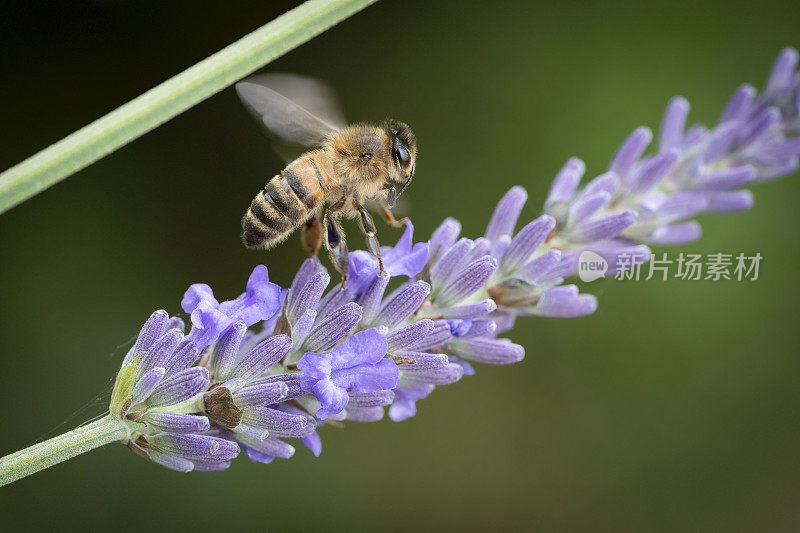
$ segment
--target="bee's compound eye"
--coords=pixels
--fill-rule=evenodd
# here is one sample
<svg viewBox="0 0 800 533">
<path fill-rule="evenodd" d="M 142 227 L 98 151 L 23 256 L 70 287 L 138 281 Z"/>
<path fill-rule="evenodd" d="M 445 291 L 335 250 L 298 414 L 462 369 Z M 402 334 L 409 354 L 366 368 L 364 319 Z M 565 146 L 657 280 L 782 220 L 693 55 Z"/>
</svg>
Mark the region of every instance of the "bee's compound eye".
<svg viewBox="0 0 800 533">
<path fill-rule="evenodd" d="M 400 143 L 395 143 L 393 151 L 394 158 L 403 166 L 407 166 L 410 162 L 410 155 L 406 147 Z"/>
</svg>

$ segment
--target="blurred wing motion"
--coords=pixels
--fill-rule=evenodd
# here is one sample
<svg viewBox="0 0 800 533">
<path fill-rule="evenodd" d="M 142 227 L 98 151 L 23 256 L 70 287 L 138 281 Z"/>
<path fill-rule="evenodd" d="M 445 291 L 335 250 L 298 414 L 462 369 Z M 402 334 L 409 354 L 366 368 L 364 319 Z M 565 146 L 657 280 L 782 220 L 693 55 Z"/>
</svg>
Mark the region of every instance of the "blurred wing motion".
<svg viewBox="0 0 800 533">
<path fill-rule="evenodd" d="M 246 107 L 266 128 L 273 142 L 276 151 L 288 163 L 310 148 L 319 146 L 327 136 L 337 132 L 346 125 L 334 93 L 328 86 L 316 79 L 288 74 L 265 74 L 252 77 L 236 84 L 236 90 Z"/>
</svg>

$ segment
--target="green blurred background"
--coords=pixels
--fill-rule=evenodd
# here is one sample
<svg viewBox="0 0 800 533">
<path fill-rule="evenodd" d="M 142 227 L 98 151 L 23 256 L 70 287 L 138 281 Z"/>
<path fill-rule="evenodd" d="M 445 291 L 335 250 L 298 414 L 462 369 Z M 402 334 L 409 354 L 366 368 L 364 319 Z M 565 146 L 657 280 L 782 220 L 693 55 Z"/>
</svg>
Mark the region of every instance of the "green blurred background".
<svg viewBox="0 0 800 533">
<path fill-rule="evenodd" d="M 511 367 L 488 367 L 420 403 L 420 415 L 399 425 L 388 421 L 323 431 L 324 453 L 318 460 L 301 448 L 293 459 L 259 466 L 242 457 L 227 473 L 178 474 L 147 463 L 118 444 L 106 447 L 0 490 L 0 515 L 5 529 L 146 530 L 179 529 L 355 530 L 362 529 L 601 531 L 796 531 L 800 525 L 800 364 L 797 346 L 800 178 L 794 177 L 756 187 L 756 208 L 746 213 L 703 217 L 704 238 L 680 251 L 763 254 L 758 282 L 600 281 L 585 288 L 599 296 L 600 310 L 588 319 L 527 319 L 510 335 L 527 349 L 526 361 Z M 329 81 L 340 93 L 349 118 L 372 121 L 390 115 L 412 124 L 421 146 L 417 175 L 405 206 L 423 237 L 446 215 L 458 217 L 468 236 L 481 235 L 495 200 L 514 183 L 528 187 L 527 219 L 537 215 L 552 176 L 570 155 L 584 157 L 591 176 L 603 171 L 620 141 L 638 124 L 656 127 L 668 98 L 679 93 L 693 102 L 692 120 L 709 123 L 717 118 L 729 94 L 744 80 L 760 87 L 778 50 L 800 43 L 800 2 L 437 2 L 385 0 L 278 60 L 269 69 L 315 75 Z M 239 243 L 239 218 L 254 193 L 283 166 L 229 88 L 112 155 L 0 217 L 0 428 L 0 456 L 73 427 L 106 407 L 101 396 L 122 359 L 123 345 L 155 307 L 178 313 L 181 294 L 191 282 L 208 281 L 222 298 L 239 294 L 253 265 L 264 261 L 274 281 L 286 285 L 303 257 L 295 239 L 268 253 L 247 252 Z M 0 166 L 5 169 L 291 8 L 292 2 L 5 2 L 0 13 L 0 125 Z M 388 227 L 378 229 L 384 242 L 392 243 L 400 233 Z"/>
</svg>

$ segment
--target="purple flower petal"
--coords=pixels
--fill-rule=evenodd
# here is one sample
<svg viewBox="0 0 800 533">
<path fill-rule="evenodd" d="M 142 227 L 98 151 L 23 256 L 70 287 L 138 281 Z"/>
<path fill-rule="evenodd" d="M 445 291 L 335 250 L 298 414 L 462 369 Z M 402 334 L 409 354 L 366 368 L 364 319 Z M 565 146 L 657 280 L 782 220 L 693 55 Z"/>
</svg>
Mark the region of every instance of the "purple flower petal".
<svg viewBox="0 0 800 533">
<path fill-rule="evenodd" d="M 404 327 L 391 332 L 386 335 L 387 345 L 387 351 L 394 351 L 403 349 L 407 346 L 430 334 L 434 328 L 434 322 L 426 319 L 415 322 Z"/>
<path fill-rule="evenodd" d="M 387 273 L 379 273 L 359 298 L 357 303 L 362 307 L 362 322 L 365 324 L 372 324 L 377 314 L 380 309 L 380 305 L 386 288 L 391 276 Z"/>
<path fill-rule="evenodd" d="M 165 325 L 164 330 L 165 331 L 172 329 L 177 329 L 182 335 L 185 331 L 185 323 L 183 319 L 179 317 L 171 317 Z"/>
<path fill-rule="evenodd" d="M 636 221 L 637 215 L 633 210 L 624 210 L 624 211 L 613 213 L 582 223 L 569 233 L 569 237 L 571 241 L 579 243 L 591 242 L 613 238 L 615 237 Z"/>
<path fill-rule="evenodd" d="M 554 218 L 548 215 L 542 215 L 525 226 L 514 238 L 502 257 L 501 264 L 503 269 L 509 272 L 513 272 L 527 262 L 531 256 L 544 242 L 548 235 L 554 228 L 556 223 Z"/>
<path fill-rule="evenodd" d="M 208 430 L 210 426 L 208 418 L 204 416 L 158 411 L 150 411 L 144 415 L 144 419 L 147 423 L 152 425 L 164 432 L 177 433 L 202 433 Z"/>
<path fill-rule="evenodd" d="M 777 124 L 781 117 L 780 111 L 775 108 L 768 108 L 755 117 L 747 126 L 743 132 L 740 126 L 737 132 L 739 146 L 746 146 L 760 140 L 770 133 L 771 129 Z"/>
<path fill-rule="evenodd" d="M 567 162 L 557 174 L 550 188 L 545 204 L 547 206 L 562 202 L 568 201 L 573 195 L 585 171 L 585 165 L 583 161 L 574 157 L 568 160 Z"/>
<path fill-rule="evenodd" d="M 497 260 L 490 256 L 486 256 L 476 260 L 469 264 L 462 270 L 446 285 L 442 289 L 436 296 L 436 301 L 439 306 L 444 307 L 457 304 L 484 286 L 497 268 Z"/>
<path fill-rule="evenodd" d="M 769 180 L 787 175 L 796 171 L 800 166 L 800 161 L 796 157 L 786 161 L 778 162 L 774 164 L 758 167 L 757 179 L 761 181 Z"/>
<path fill-rule="evenodd" d="M 459 366 L 462 371 L 462 375 L 471 376 L 475 374 L 475 370 L 467 361 L 460 358 L 456 356 L 448 356 L 451 363 Z"/>
<path fill-rule="evenodd" d="M 720 123 L 741 120 L 747 115 L 754 99 L 757 93 L 756 89 L 747 84 L 743 84 L 736 90 L 730 99 L 720 119 Z"/>
<path fill-rule="evenodd" d="M 317 318 L 317 311 L 313 309 L 308 309 L 297 321 L 291 328 L 291 338 L 295 346 L 302 346 L 308 335 L 310 333 Z"/>
<path fill-rule="evenodd" d="M 286 316 L 290 324 L 294 324 L 307 310 L 316 308 L 326 287 L 330 281 L 330 276 L 325 272 L 319 272 L 309 278 L 307 282 L 301 285 L 292 287 L 288 293 L 286 301 Z"/>
<path fill-rule="evenodd" d="M 517 271 L 515 275 L 521 279 L 530 283 L 537 283 L 547 274 L 560 263 L 562 256 L 560 250 L 551 250 L 529 262 Z"/>
<path fill-rule="evenodd" d="M 394 247 L 384 247 L 381 253 L 385 268 L 390 275 L 394 277 L 403 275 L 412 278 L 421 272 L 428 260 L 429 248 L 429 243 L 425 242 L 413 244 L 413 237 L 414 227 L 410 220 L 406 222 L 406 227 L 403 235 Z"/>
<path fill-rule="evenodd" d="M 282 382 L 275 382 L 271 383 L 263 383 L 247 386 L 237 391 L 234 396 L 236 405 L 241 407 L 254 406 L 265 406 L 274 404 L 283 399 L 288 395 L 288 386 Z"/>
<path fill-rule="evenodd" d="M 460 337 L 464 335 L 468 332 L 471 327 L 472 323 L 470 320 L 452 319 L 446 320 L 451 330 L 451 334 L 455 337 Z"/>
<path fill-rule="evenodd" d="M 322 321 L 330 314 L 334 312 L 341 311 L 342 307 L 353 302 L 356 297 L 353 293 L 346 288 L 342 288 L 341 284 L 336 284 L 321 300 L 317 308 L 317 320 Z"/>
<path fill-rule="evenodd" d="M 289 400 L 294 399 L 304 394 L 299 381 L 300 374 L 296 373 L 287 373 L 283 374 L 280 374 L 264 377 L 253 383 L 253 384 L 270 383 L 284 383 L 287 387 L 287 391 L 285 395 L 286 396 L 285 400 Z"/>
<path fill-rule="evenodd" d="M 388 351 L 388 343 L 385 336 L 381 334 L 374 327 L 355 334 L 333 348 L 329 357 L 332 370 L 348 369 L 358 365 L 367 365 L 381 362 Z"/>
<path fill-rule="evenodd" d="M 203 367 L 193 367 L 182 371 L 162 381 L 148 399 L 148 404 L 153 407 L 165 406 L 177 404 L 198 394 L 207 388 L 209 384 L 209 374 L 207 369 Z"/>
<path fill-rule="evenodd" d="M 632 174 L 629 184 L 629 188 L 632 194 L 641 195 L 648 193 L 660 183 L 672 169 L 679 157 L 679 151 L 676 149 L 671 149 L 655 156 L 635 170 Z"/>
<path fill-rule="evenodd" d="M 471 322 L 470 327 L 466 334 L 461 336 L 475 337 L 477 336 L 488 337 L 492 337 L 496 334 L 497 326 L 493 320 L 479 320 Z"/>
<path fill-rule="evenodd" d="M 280 334 L 268 337 L 256 345 L 246 354 L 242 357 L 240 362 L 236 366 L 234 372 L 235 376 L 246 380 L 251 381 L 263 375 L 286 355 L 292 346 L 292 339 L 285 335 Z"/>
<path fill-rule="evenodd" d="M 275 437 L 269 436 L 263 436 L 263 432 L 256 431 L 241 431 L 237 428 L 235 435 L 238 440 L 247 447 L 246 449 L 249 458 L 257 462 L 269 463 L 276 457 L 287 459 L 291 458 L 296 450 L 292 446 Z"/>
<path fill-rule="evenodd" d="M 688 222 L 666 225 L 656 228 L 645 240 L 653 245 L 673 245 L 689 243 L 699 239 L 702 233 L 700 225 L 693 220 Z"/>
<path fill-rule="evenodd" d="M 707 203 L 707 211 L 716 213 L 727 212 L 749 209 L 753 204 L 753 197 L 751 192 L 746 190 L 731 192 L 710 192 L 703 195 Z"/>
<path fill-rule="evenodd" d="M 182 472 L 191 472 L 194 468 L 194 463 L 187 459 L 166 453 L 159 452 L 159 451 L 152 448 L 142 452 L 145 454 L 153 461 L 171 470 Z"/>
<path fill-rule="evenodd" d="M 375 278 L 379 272 L 379 266 L 377 258 L 368 252 L 361 250 L 357 250 L 349 253 L 348 258 L 348 275 L 346 285 L 349 292 L 355 297 L 361 295 Z"/>
<path fill-rule="evenodd" d="M 191 285 L 185 293 L 181 303 L 182 309 L 187 313 L 192 313 L 198 306 L 202 302 L 207 302 L 215 308 L 219 307 L 219 303 L 214 297 L 212 289 L 206 284 L 199 283 Z"/>
<path fill-rule="evenodd" d="M 194 469 L 197 471 L 221 471 L 225 470 L 230 467 L 230 460 L 204 459 L 193 459 Z"/>
<path fill-rule="evenodd" d="M 659 150 L 662 152 L 679 147 L 682 140 L 686 121 L 690 107 L 689 103 L 685 98 L 679 97 L 675 97 L 670 100 L 662 120 L 659 138 Z"/>
<path fill-rule="evenodd" d="M 165 369 L 161 367 L 157 367 L 149 370 L 140 378 L 133 389 L 131 396 L 131 405 L 135 405 L 143 401 L 149 397 L 159 384 L 163 378 L 165 373 Z"/>
<path fill-rule="evenodd" d="M 769 77 L 765 91 L 773 91 L 785 88 L 791 83 L 794 75 L 794 71 L 798 62 L 798 52 L 792 48 L 784 48 L 776 59 Z"/>
<path fill-rule="evenodd" d="M 431 282 L 435 287 L 444 284 L 455 275 L 457 267 L 474 247 L 474 241 L 466 238 L 460 239 L 443 254 L 433 265 L 430 270 L 430 278 Z"/>
<path fill-rule="evenodd" d="M 384 415 L 384 408 L 380 406 L 366 407 L 356 407 L 348 405 L 346 412 L 346 419 L 356 422 L 376 422 L 382 419 Z"/>
<path fill-rule="evenodd" d="M 340 387 L 343 387 L 352 392 L 371 392 L 377 390 L 391 389 L 396 385 L 399 377 L 399 372 L 395 363 L 389 359 L 383 359 L 372 365 L 362 365 L 355 371 L 351 369 L 334 370 L 332 373 L 334 383 Z"/>
<path fill-rule="evenodd" d="M 192 328 L 188 336 L 197 349 L 201 350 L 217 341 L 220 335 L 228 328 L 233 321 L 226 315 L 210 304 L 206 301 L 200 301 L 191 314 Z"/>
<path fill-rule="evenodd" d="M 452 338 L 450 326 L 446 320 L 435 320 L 433 329 L 429 334 L 420 337 L 414 341 L 409 340 L 403 350 L 414 351 L 425 351 L 440 346 Z"/>
<path fill-rule="evenodd" d="M 313 453 L 315 457 L 319 457 L 321 453 L 322 449 L 322 443 L 320 438 L 318 434 L 315 432 L 302 438 L 303 444 Z"/>
<path fill-rule="evenodd" d="M 389 410 L 389 416 L 394 422 L 399 422 L 415 415 L 417 411 L 415 402 L 426 397 L 434 390 L 434 385 L 423 383 L 407 382 L 395 389 L 395 399 Z"/>
<path fill-rule="evenodd" d="M 245 412 L 242 422 L 247 425 L 268 431 L 269 435 L 280 437 L 299 438 L 309 434 L 315 430 L 315 425 L 310 417 L 303 415 L 297 415 L 288 413 L 272 408 L 260 406 L 250 406 Z"/>
<path fill-rule="evenodd" d="M 350 392 L 349 395 L 348 410 L 352 407 L 366 407 L 383 406 L 391 404 L 394 398 L 394 393 L 390 390 L 379 390 L 375 391 L 363 393 Z"/>
<path fill-rule="evenodd" d="M 142 373 L 150 369 L 158 367 L 164 367 L 177 348 L 179 343 L 183 340 L 183 334 L 177 329 L 171 329 L 165 333 L 148 348 L 142 360 L 139 365 L 139 372 Z"/>
<path fill-rule="evenodd" d="M 689 192 L 677 192 L 668 195 L 662 199 L 661 203 L 649 214 L 653 217 L 672 220 L 690 217 L 703 212 L 708 208 L 708 201 L 705 193 Z"/>
<path fill-rule="evenodd" d="M 335 385 L 332 379 L 326 378 L 313 384 L 311 391 L 320 402 L 322 406 L 314 415 L 321 420 L 324 420 L 343 411 L 347 404 L 349 398 L 346 390 Z"/>
<path fill-rule="evenodd" d="M 708 142 L 701 155 L 700 161 L 705 164 L 712 163 L 725 154 L 729 152 L 736 141 L 737 136 L 741 130 L 741 125 L 737 123 L 723 123 L 710 132 Z"/>
<path fill-rule="evenodd" d="M 308 283 L 310 279 L 319 273 L 326 273 L 327 271 L 316 257 L 305 259 L 294 278 L 291 287 L 301 287 Z"/>
<path fill-rule="evenodd" d="M 611 163 L 608 170 L 623 178 L 629 174 L 637 160 L 641 157 L 644 151 L 652 140 L 652 133 L 649 128 L 639 127 L 625 140 L 618 150 Z"/>
<path fill-rule="evenodd" d="M 191 366 L 199 358 L 199 352 L 188 338 L 184 338 L 178 346 L 172 355 L 165 364 L 166 375 L 170 376 Z"/>
<path fill-rule="evenodd" d="M 475 303 L 453 307 L 449 307 L 441 312 L 444 319 L 457 319 L 472 320 L 486 316 L 497 308 L 496 303 L 490 299 L 486 299 Z"/>
<path fill-rule="evenodd" d="M 303 390 L 312 392 L 320 402 L 322 407 L 316 414 L 317 418 L 324 419 L 340 413 L 348 403 L 348 392 L 364 393 L 393 388 L 396 384 L 398 377 L 397 365 L 392 361 L 383 357 L 389 348 L 385 337 L 373 328 L 355 334 L 336 346 L 330 353 L 306 353 L 296 365 L 302 372 L 299 378 Z"/>
<path fill-rule="evenodd" d="M 567 221 L 570 226 L 574 226 L 586 219 L 590 217 L 603 207 L 608 204 L 612 197 L 607 191 L 599 191 L 590 195 L 582 195 L 570 205 L 568 213 Z"/>
<path fill-rule="evenodd" d="M 612 196 L 613 196 L 619 187 L 619 176 L 612 172 L 607 172 L 598 176 L 592 180 L 583 187 L 579 194 L 576 196 L 576 200 L 585 198 L 588 196 L 596 194 L 600 192 L 605 192 Z"/>
<path fill-rule="evenodd" d="M 348 334 L 360 322 L 362 315 L 361 308 L 356 303 L 352 302 L 343 306 L 321 319 L 318 318 L 314 327 L 304 343 L 305 348 L 311 351 L 319 351 L 324 350 L 330 347 L 336 342 Z"/>
<path fill-rule="evenodd" d="M 696 183 L 696 189 L 701 190 L 725 190 L 740 187 L 752 181 L 756 178 L 756 172 L 755 167 L 749 166 L 734 167 L 706 172 L 699 176 Z"/>
<path fill-rule="evenodd" d="M 429 252 L 431 258 L 437 258 L 441 256 L 442 250 L 449 250 L 457 240 L 461 230 L 461 224 L 456 220 L 452 218 L 447 218 L 440 224 L 431 236 Z"/>
<path fill-rule="evenodd" d="M 484 236 L 491 241 L 494 241 L 505 235 L 509 236 L 513 234 L 514 228 L 523 206 L 527 199 L 527 193 L 523 187 L 515 186 L 510 189 L 501 199 L 498 203 L 491 218 Z"/>
<path fill-rule="evenodd" d="M 483 338 L 478 337 L 476 338 L 468 338 L 451 341 L 448 346 L 454 354 L 466 359 L 484 363 L 502 365 L 515 363 L 521 361 L 524 357 L 524 350 L 521 346 L 506 339 Z"/>
<path fill-rule="evenodd" d="M 800 137 L 789 139 L 773 140 L 761 144 L 758 149 L 758 154 L 763 157 L 767 157 L 782 160 L 797 157 L 800 153 Z"/>
<path fill-rule="evenodd" d="M 264 265 L 258 265 L 253 271 L 248 280 L 245 293 L 234 300 L 220 303 L 220 311 L 235 320 L 242 320 L 248 327 L 260 321 L 269 319 L 279 311 L 281 306 L 280 298 L 281 292 L 280 287 L 269 282 L 268 271 Z"/>
<path fill-rule="evenodd" d="M 407 283 L 401 286 L 388 297 L 374 320 L 375 323 L 383 325 L 391 329 L 398 325 L 412 315 L 422 304 L 430 293 L 430 284 L 420 280 Z"/>
<path fill-rule="evenodd" d="M 133 346 L 126 355 L 122 364 L 123 368 L 132 358 L 144 353 L 162 334 L 166 325 L 169 320 L 169 316 L 167 312 L 163 310 L 158 310 L 152 313 L 141 329 L 136 341 Z"/>
<path fill-rule="evenodd" d="M 516 320 L 516 315 L 510 312 L 496 311 L 489 316 L 496 325 L 495 335 L 512 329 Z"/>
<path fill-rule="evenodd" d="M 207 457 L 219 454 L 223 440 L 217 438 L 194 434 L 164 433 L 159 433 L 148 438 L 148 442 L 161 452 L 173 454 L 189 459 Z"/>
<path fill-rule="evenodd" d="M 436 385 L 444 385 L 453 383 L 459 380 L 463 375 L 463 370 L 461 366 L 456 364 L 451 363 L 447 355 L 421 353 L 417 354 L 404 354 L 411 357 L 415 360 L 415 364 L 405 365 L 401 365 L 401 374 L 404 384 L 411 381 Z"/>
<path fill-rule="evenodd" d="M 247 327 L 244 322 L 238 321 L 224 333 L 215 346 L 211 364 L 212 372 L 215 377 L 220 380 L 226 380 L 235 377 L 234 371 L 237 361 L 237 357 L 241 343 L 247 329 Z"/>
<path fill-rule="evenodd" d="M 597 301 L 594 296 L 586 294 L 579 294 L 577 287 L 574 285 L 564 285 L 550 289 L 544 293 L 536 306 L 534 313 L 538 315 L 543 316 L 562 318 L 572 318 L 592 314 L 596 309 L 597 305 Z"/>
</svg>

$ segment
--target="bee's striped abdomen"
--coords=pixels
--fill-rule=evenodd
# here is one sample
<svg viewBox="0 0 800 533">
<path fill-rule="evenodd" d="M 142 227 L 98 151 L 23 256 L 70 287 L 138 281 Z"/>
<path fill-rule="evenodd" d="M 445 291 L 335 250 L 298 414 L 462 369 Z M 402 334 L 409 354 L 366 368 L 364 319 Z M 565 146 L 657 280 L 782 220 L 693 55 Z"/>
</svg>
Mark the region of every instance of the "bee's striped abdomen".
<svg viewBox="0 0 800 533">
<path fill-rule="evenodd" d="M 288 167 L 279 175 L 272 178 L 263 190 L 253 199 L 249 208 L 242 220 L 243 240 L 248 248 L 269 248 L 281 241 L 312 216 L 315 210 L 322 205 L 324 192 L 320 186 L 325 181 L 317 179 L 316 175 L 321 175 L 317 166 L 310 157 L 304 160 L 301 165 L 293 164 Z"/>
</svg>

